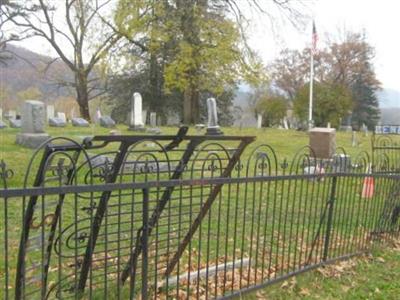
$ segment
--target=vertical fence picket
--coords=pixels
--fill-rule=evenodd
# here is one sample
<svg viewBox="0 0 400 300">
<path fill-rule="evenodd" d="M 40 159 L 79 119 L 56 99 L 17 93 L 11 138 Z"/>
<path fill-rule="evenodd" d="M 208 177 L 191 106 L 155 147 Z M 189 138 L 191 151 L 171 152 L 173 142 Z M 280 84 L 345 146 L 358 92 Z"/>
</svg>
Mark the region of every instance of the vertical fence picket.
<svg viewBox="0 0 400 300">
<path fill-rule="evenodd" d="M 333 217 L 334 209 L 334 205 L 336 194 L 336 192 L 337 176 L 336 176 L 332 178 L 332 182 L 331 187 L 328 203 L 328 211 L 325 241 L 324 246 L 323 260 L 326 261 L 328 257 L 330 245 L 330 240 L 332 229 Z"/>
<path fill-rule="evenodd" d="M 141 299 L 146 300 L 148 299 L 148 259 L 149 255 L 148 250 L 149 222 L 149 189 L 144 187 L 143 191 L 142 214 L 142 237 L 141 241 L 142 251 L 142 280 L 141 295 Z"/>
</svg>

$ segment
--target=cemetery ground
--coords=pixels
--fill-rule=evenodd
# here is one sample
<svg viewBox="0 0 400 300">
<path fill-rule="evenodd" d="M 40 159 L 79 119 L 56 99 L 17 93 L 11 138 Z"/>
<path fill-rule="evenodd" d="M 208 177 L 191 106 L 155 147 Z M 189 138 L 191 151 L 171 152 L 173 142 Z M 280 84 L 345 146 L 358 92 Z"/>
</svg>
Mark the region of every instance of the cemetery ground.
<svg viewBox="0 0 400 300">
<path fill-rule="evenodd" d="M 373 250 L 368 254 L 322 267 L 310 272 L 306 272 L 253 293 L 241 297 L 242 299 L 251 300 L 261 299 L 270 300 L 303 299 L 317 299 L 332 300 L 339 299 L 356 300 L 371 299 L 394 300 L 399 299 L 400 289 L 400 281 L 397 279 L 400 273 L 400 240 L 393 240 Z"/>
<path fill-rule="evenodd" d="M 379 248 L 373 251 L 372 257 L 364 257 L 347 261 L 352 267 L 349 273 L 344 272 L 339 279 L 333 274 L 329 274 L 322 271 L 310 272 L 284 282 L 279 283 L 264 290 L 243 297 L 262 299 L 283 299 L 304 297 L 313 299 L 346 298 L 353 294 L 353 298 L 391 299 L 400 292 L 398 285 L 391 286 L 385 283 L 391 282 L 392 277 L 400 271 L 400 259 L 397 246 L 383 250 Z M 273 129 L 221 128 L 225 135 L 256 136 L 256 141 L 248 147 L 246 154 L 261 144 L 267 144 L 273 147 L 277 153 L 280 161 L 284 158 L 291 160 L 296 151 L 308 143 L 308 134 L 303 132 L 288 130 Z M 7 167 L 14 171 L 14 177 L 8 181 L 8 187 L 22 187 L 23 179 L 30 159 L 34 151 L 32 149 L 22 148 L 14 143 L 18 129 L 7 129 L 1 131 L 1 158 L 7 163 Z M 63 128 L 48 128 L 47 132 L 53 137 L 62 136 L 80 141 L 83 137 L 97 135 L 108 135 L 111 130 L 97 127 L 83 128 L 74 128 L 70 126 Z M 362 133 L 358 133 L 358 147 L 352 147 L 351 133 L 337 132 L 337 146 L 345 149 L 353 157 L 361 151 L 370 151 L 371 145 L 371 136 L 365 137 Z M 147 134 L 128 131 L 125 125 L 112 129 L 120 134 Z M 177 131 L 177 127 L 161 127 L 162 133 L 174 135 Z M 190 128 L 189 135 L 204 134 L 204 131 L 198 134 L 194 128 Z M 372 292 L 370 282 L 375 281 L 376 288 Z M 356 286 L 345 284 L 346 280 L 355 282 Z M 13 216 L 11 210 L 8 215 Z M 358 263 L 352 265 L 353 260 Z M 349 276 L 353 276 L 352 280 Z"/>
<path fill-rule="evenodd" d="M 308 134 L 302 131 L 275 129 L 266 128 L 262 129 L 246 128 L 221 128 L 225 136 L 232 135 L 244 136 L 248 135 L 257 137 L 255 142 L 249 145 L 246 153 L 250 153 L 252 149 L 262 144 L 268 144 L 277 152 L 280 159 L 286 158 L 290 160 L 299 149 L 308 144 Z M 8 167 L 14 171 L 15 175 L 9 182 L 9 187 L 21 187 L 23 182 L 23 177 L 27 168 L 29 161 L 35 151 L 28 148 L 23 148 L 15 143 L 16 136 L 20 129 L 7 128 L 0 131 L 0 142 L 1 146 L 0 153 L 0 159 L 4 159 Z M 92 126 L 88 128 L 80 128 L 69 126 L 63 128 L 47 127 L 46 132 L 52 137 L 66 137 L 81 142 L 84 137 L 98 135 L 109 135 L 111 131 L 121 134 L 131 135 L 135 134 L 140 135 L 149 135 L 145 132 L 137 132 L 129 131 L 126 125 L 120 125 L 113 129 L 90 125 Z M 357 135 L 358 143 L 358 147 L 352 147 L 352 138 L 351 133 L 345 132 L 337 132 L 337 139 L 336 143 L 338 147 L 343 147 L 349 155 L 353 156 L 362 151 L 371 151 L 371 135 L 365 137 L 360 131 Z M 162 134 L 169 135 L 175 135 L 177 131 L 177 127 L 161 127 Z M 205 131 L 198 133 L 195 128 L 191 127 L 187 135 L 204 135 Z"/>
</svg>

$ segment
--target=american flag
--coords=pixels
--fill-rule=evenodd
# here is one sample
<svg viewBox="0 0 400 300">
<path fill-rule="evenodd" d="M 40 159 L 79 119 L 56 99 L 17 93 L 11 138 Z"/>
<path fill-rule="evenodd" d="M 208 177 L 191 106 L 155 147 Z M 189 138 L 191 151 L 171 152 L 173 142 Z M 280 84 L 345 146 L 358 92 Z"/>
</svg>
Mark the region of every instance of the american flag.
<svg viewBox="0 0 400 300">
<path fill-rule="evenodd" d="M 317 49 L 316 50 L 317 45 L 318 37 L 316 29 L 315 23 L 313 20 L 312 35 L 312 44 L 311 51 L 313 55 L 316 53 Z"/>
</svg>

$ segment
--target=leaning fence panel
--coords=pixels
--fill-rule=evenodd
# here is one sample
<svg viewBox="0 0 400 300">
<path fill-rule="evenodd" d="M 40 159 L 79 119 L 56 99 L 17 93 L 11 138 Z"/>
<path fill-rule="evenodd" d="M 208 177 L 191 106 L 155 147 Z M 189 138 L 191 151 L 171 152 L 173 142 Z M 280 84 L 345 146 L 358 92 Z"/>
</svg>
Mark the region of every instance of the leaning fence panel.
<svg viewBox="0 0 400 300">
<path fill-rule="evenodd" d="M 113 184 L 99 188 L 116 195 L 106 212 L 97 239 L 98 246 L 93 252 L 87 283 L 83 291 L 79 289 L 83 260 L 90 235 L 90 227 L 94 217 L 92 208 L 97 199 L 95 193 L 82 193 L 84 186 L 75 186 L 76 192 L 58 192 L 49 188 L 19 190 L 19 197 L 7 196 L 7 190 L 1 191 L 2 231 L 2 282 L 4 286 L 2 297 L 8 299 L 72 299 L 81 298 L 134 299 L 144 296 L 150 299 L 204 297 L 208 299 L 225 297 L 276 281 L 331 260 L 367 251 L 377 242 L 399 233 L 400 196 L 398 175 L 356 173 L 315 175 L 305 174 L 268 176 L 257 163 L 257 169 L 240 178 L 210 178 L 181 181 L 157 181 L 123 185 Z M 24 257 L 17 250 L 26 231 L 23 227 L 29 200 L 33 192 L 38 193 L 35 214 L 31 220 Z M 174 201 L 169 202 L 150 231 L 151 216 L 159 201 L 160 191 L 169 186 L 175 186 Z M 219 184 L 223 184 L 221 191 L 203 217 L 186 246 L 185 241 L 212 190 Z M 361 193 L 366 176 L 374 178 L 375 192 L 367 197 Z M 58 223 L 54 225 L 52 212 L 55 204 L 63 202 L 58 211 Z M 133 266 L 131 257 L 140 244 L 141 252 Z M 22 283 L 19 287 L 18 269 L 21 264 L 24 271 Z M 128 265 L 128 276 L 126 280 L 121 280 Z M 237 168 L 236 173 L 244 170 Z M 179 252 L 183 244 L 184 250 Z"/>
<path fill-rule="evenodd" d="M 400 178 L 391 157 L 385 154 L 370 156 L 364 152 L 351 160 L 345 153 L 332 160 L 316 160 L 310 147 L 304 147 L 290 160 L 279 160 L 271 146 L 263 145 L 253 148 L 249 154 L 241 156 L 252 137 L 191 137 L 161 136 L 150 139 L 144 136 L 117 137 L 97 137 L 81 145 L 66 139 L 56 139 L 37 151 L 25 175 L 24 189 L 8 189 L 7 182 L 13 174 L 2 161 L 0 166 L 1 184 L 0 194 L 1 238 L 1 297 L 7 299 L 105 299 L 228 298 L 272 283 L 328 262 L 364 252 L 399 233 L 400 197 Z"/>
</svg>

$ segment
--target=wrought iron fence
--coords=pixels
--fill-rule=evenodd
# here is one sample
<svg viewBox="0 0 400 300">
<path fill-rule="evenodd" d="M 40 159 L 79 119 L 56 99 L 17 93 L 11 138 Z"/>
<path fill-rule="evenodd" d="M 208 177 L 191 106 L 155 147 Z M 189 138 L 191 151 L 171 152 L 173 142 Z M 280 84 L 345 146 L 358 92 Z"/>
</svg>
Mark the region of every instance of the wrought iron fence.
<svg viewBox="0 0 400 300">
<path fill-rule="evenodd" d="M 373 164 L 380 165 L 380 169 L 374 172 L 388 172 L 390 173 L 395 172 L 400 173 L 400 137 L 395 135 L 390 135 L 387 134 L 383 135 L 373 135 L 372 142 L 372 146 Z"/>
<path fill-rule="evenodd" d="M 81 144 L 65 139 L 54 139 L 36 152 L 26 173 L 23 189 L 7 189 L 7 183 L 12 174 L 3 162 L 0 175 L 5 188 L 0 190 L 2 230 L 1 280 L 3 288 L 0 292 L 5 299 L 177 299 L 197 298 L 208 299 L 230 297 L 255 289 L 332 261 L 367 251 L 382 240 L 398 233 L 400 228 L 400 174 L 386 169 L 386 160 L 376 161 L 374 166 L 366 151 L 351 160 L 343 151 L 332 160 L 317 160 L 308 147 L 303 148 L 290 160 L 280 160 L 269 145 L 251 147 L 252 137 L 215 137 L 186 136 L 183 128 L 178 136 L 118 136 L 96 137 Z"/>
</svg>

